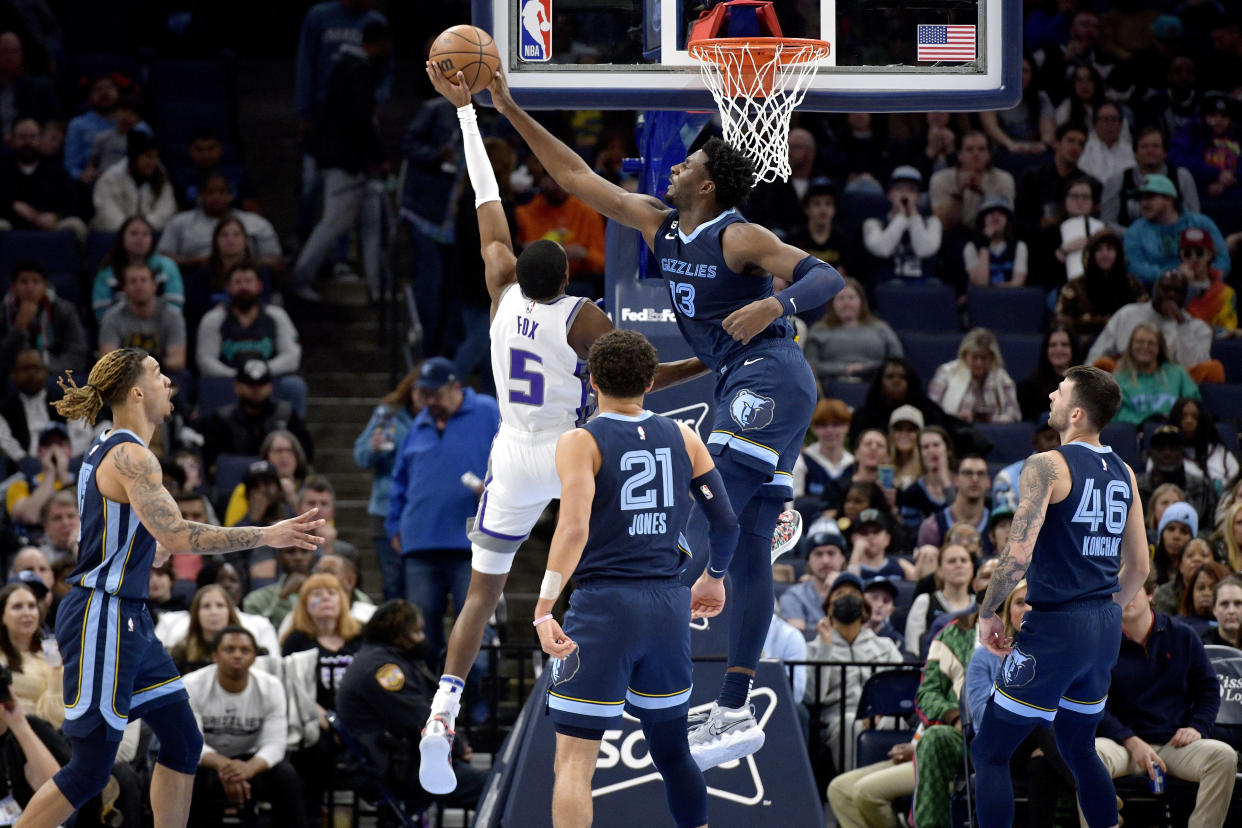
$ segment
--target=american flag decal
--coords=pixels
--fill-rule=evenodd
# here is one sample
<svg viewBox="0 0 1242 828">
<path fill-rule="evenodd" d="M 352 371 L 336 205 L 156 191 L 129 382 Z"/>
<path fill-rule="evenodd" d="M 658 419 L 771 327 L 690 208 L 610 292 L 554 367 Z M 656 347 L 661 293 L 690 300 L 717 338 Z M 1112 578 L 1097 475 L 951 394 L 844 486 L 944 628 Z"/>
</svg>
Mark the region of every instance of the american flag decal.
<svg viewBox="0 0 1242 828">
<path fill-rule="evenodd" d="M 967 62 L 976 60 L 976 25 L 917 25 L 917 60 L 927 62 L 945 61 L 952 62 Z"/>
</svg>

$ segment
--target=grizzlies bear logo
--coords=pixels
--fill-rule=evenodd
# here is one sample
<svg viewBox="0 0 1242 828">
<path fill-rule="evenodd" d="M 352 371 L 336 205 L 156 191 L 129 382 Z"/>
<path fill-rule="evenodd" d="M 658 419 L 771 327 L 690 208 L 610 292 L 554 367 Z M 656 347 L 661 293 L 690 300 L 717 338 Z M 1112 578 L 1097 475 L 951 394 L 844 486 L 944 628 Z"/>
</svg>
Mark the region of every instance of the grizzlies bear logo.
<svg viewBox="0 0 1242 828">
<path fill-rule="evenodd" d="M 550 660 L 551 678 L 549 686 L 554 687 L 569 681 L 576 675 L 581 665 L 579 650 L 577 648 L 562 660 L 558 658 Z"/>
<path fill-rule="evenodd" d="M 1034 657 L 1026 654 L 1016 647 L 1014 647 L 1002 665 L 1002 672 L 1005 686 L 1012 688 L 1024 686 L 1035 678 L 1036 662 Z"/>
<path fill-rule="evenodd" d="M 759 429 L 764 428 L 772 422 L 774 417 L 775 401 L 771 398 L 759 395 L 754 393 L 748 389 L 741 389 L 735 396 L 730 405 L 730 413 L 735 422 L 744 430 Z"/>
</svg>

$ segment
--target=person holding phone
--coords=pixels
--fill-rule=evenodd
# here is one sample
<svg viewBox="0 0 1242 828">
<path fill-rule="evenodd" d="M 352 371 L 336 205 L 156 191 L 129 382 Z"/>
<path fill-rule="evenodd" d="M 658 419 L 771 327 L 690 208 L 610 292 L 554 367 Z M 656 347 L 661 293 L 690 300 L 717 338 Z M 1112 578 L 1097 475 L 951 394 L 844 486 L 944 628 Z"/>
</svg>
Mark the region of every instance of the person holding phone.
<svg viewBox="0 0 1242 828">
<path fill-rule="evenodd" d="M 917 283 L 936 279 L 931 260 L 939 253 L 942 239 L 941 220 L 934 215 L 924 216 L 919 210 L 924 178 L 916 167 L 903 165 L 896 168 L 890 175 L 887 194 L 891 207 L 885 223 L 876 218 L 868 219 L 863 223 L 863 240 L 868 252 L 883 261 L 887 274 L 880 278 L 906 280 Z"/>
</svg>

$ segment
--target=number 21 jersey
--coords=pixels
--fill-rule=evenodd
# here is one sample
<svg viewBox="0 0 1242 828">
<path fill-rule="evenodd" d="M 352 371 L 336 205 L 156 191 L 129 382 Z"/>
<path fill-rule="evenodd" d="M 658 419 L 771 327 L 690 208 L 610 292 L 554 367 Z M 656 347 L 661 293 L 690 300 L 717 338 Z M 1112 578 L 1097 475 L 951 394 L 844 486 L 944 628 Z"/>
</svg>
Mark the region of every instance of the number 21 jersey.
<svg viewBox="0 0 1242 828">
<path fill-rule="evenodd" d="M 1072 483 L 1069 495 L 1059 503 L 1049 504 L 1046 517 L 1037 539 L 1028 574 L 1028 604 L 1040 608 L 1084 600 L 1108 598 L 1119 589 L 1118 574 L 1121 563 L 1121 545 L 1133 496 L 1129 469 L 1109 447 L 1073 442 L 1058 448 L 1068 467 Z"/>
<path fill-rule="evenodd" d="M 510 427 L 526 432 L 566 431 L 584 422 L 591 411 L 586 365 L 568 343 L 568 332 L 587 299 L 564 294 L 546 302 L 527 299 L 516 283 L 502 293 L 490 330 L 492 366 L 502 423 Z"/>
</svg>

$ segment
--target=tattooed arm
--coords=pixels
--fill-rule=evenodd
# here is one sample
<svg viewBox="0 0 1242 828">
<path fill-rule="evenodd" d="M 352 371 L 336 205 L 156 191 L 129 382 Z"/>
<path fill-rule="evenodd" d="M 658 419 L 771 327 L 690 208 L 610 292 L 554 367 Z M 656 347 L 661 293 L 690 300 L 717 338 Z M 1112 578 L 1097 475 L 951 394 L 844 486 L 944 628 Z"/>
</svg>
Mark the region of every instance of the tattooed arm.
<svg viewBox="0 0 1242 828">
<path fill-rule="evenodd" d="M 1144 517 L 1141 499 L 1138 495 L 1138 486 L 1132 470 L 1128 469 L 1130 476 L 1133 495 L 1121 544 L 1122 565 L 1119 575 L 1119 590 L 1114 596 L 1114 600 L 1124 608 L 1146 582 L 1150 568 L 1150 556 L 1144 522 Z"/>
<path fill-rule="evenodd" d="M 135 443 L 123 443 L 110 451 L 97 473 L 101 493 L 110 499 L 130 503 L 144 526 L 161 545 L 174 552 L 203 553 L 222 553 L 253 548 L 258 546 L 314 548 L 324 541 L 308 533 L 325 522 L 313 519 L 317 510 L 265 527 L 224 528 L 185 520 L 171 495 L 164 486 L 162 469 L 157 459 L 148 449 Z"/>
<path fill-rule="evenodd" d="M 1057 452 L 1045 452 L 1029 457 L 1020 474 L 1018 506 L 1012 522 L 1008 543 L 1000 555 L 997 567 L 993 575 L 980 610 L 981 619 L 994 618 L 996 611 L 1016 585 L 1023 579 L 1030 562 L 1035 542 L 1045 519 L 1047 509 L 1058 481 L 1063 481 L 1068 489 L 1068 478 L 1062 457 Z"/>
</svg>

